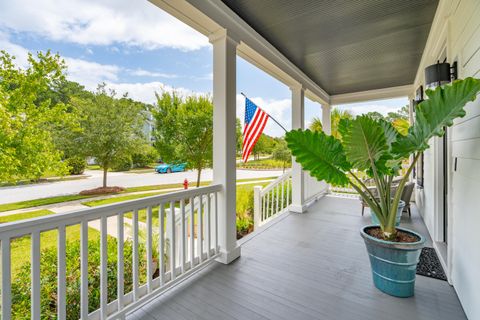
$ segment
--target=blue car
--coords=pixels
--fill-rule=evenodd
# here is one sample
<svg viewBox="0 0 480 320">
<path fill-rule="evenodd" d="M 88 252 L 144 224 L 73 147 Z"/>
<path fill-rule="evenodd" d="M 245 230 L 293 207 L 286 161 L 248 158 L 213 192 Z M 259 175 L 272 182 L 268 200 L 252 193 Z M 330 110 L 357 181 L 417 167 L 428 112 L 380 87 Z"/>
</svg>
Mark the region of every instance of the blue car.
<svg viewBox="0 0 480 320">
<path fill-rule="evenodd" d="M 167 164 L 163 163 L 165 164 L 161 164 L 155 167 L 155 171 L 158 173 L 164 173 L 181 172 L 185 171 L 186 165 L 186 163 L 174 164 Z"/>
</svg>

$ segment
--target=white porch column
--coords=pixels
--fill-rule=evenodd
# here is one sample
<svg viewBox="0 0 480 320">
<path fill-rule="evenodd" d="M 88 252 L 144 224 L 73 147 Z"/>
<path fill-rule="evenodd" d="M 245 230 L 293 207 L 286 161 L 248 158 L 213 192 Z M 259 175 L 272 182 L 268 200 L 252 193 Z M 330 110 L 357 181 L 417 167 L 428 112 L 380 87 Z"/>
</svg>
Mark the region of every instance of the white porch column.
<svg viewBox="0 0 480 320">
<path fill-rule="evenodd" d="M 209 40 L 213 45 L 213 103 L 214 107 L 213 118 L 213 184 L 222 184 L 223 188 L 218 197 L 218 231 L 220 251 L 221 255 L 217 260 L 223 263 L 228 264 L 240 256 L 240 249 L 237 245 L 236 236 L 236 49 L 238 44 L 226 30 L 220 30 L 210 36 Z"/>
<path fill-rule="evenodd" d="M 290 211 L 300 213 L 306 212 L 305 195 L 305 177 L 301 165 L 292 158 L 292 203 L 290 207 Z M 300 85 L 291 88 L 292 94 L 292 129 L 304 129 L 305 125 L 304 116 L 304 88 Z"/>
<path fill-rule="evenodd" d="M 329 135 L 331 134 L 331 109 L 330 105 L 326 104 L 324 105 L 322 105 L 322 124 L 323 132 Z"/>
</svg>

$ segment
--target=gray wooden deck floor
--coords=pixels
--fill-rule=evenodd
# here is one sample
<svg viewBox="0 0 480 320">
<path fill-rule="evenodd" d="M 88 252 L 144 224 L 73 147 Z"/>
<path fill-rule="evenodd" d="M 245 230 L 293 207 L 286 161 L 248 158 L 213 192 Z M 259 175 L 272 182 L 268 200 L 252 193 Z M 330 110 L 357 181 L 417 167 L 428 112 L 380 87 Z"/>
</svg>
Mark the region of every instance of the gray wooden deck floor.
<svg viewBox="0 0 480 320">
<path fill-rule="evenodd" d="M 359 200 L 325 197 L 312 206 L 306 214 L 290 214 L 283 216 L 281 220 L 243 244 L 241 257 L 229 266 L 214 263 L 192 278 L 131 314 L 128 319 L 281 319 L 402 319 L 411 320 L 418 319 L 453 320 L 466 318 L 453 288 L 444 281 L 417 276 L 415 297 L 405 299 L 391 297 L 378 291 L 373 285 L 366 250 L 359 234 L 360 227 L 369 223 L 369 214 L 361 217 Z M 405 225 L 426 235 L 426 229 L 421 219 L 414 210 L 411 221 L 405 214 L 403 218 Z"/>
</svg>

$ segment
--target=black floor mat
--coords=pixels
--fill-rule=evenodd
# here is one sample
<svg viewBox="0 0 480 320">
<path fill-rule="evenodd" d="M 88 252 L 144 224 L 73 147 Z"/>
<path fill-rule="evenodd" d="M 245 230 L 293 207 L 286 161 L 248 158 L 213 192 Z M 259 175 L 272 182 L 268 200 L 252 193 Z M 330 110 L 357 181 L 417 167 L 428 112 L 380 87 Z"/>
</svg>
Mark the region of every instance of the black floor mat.
<svg viewBox="0 0 480 320">
<path fill-rule="evenodd" d="M 424 247 L 422 250 L 416 272 L 419 275 L 425 276 L 446 281 L 447 279 L 441 264 L 437 255 L 434 248 Z"/>
</svg>

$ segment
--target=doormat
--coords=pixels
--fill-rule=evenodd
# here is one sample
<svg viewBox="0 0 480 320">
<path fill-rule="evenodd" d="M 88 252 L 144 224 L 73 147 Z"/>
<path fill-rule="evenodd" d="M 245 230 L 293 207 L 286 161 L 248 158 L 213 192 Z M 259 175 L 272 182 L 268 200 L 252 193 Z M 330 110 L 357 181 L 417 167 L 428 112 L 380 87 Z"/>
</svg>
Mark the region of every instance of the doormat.
<svg viewBox="0 0 480 320">
<path fill-rule="evenodd" d="M 416 274 L 437 279 L 447 281 L 447 278 L 445 274 L 436 252 L 434 248 L 424 247 L 422 250 L 417 267 Z"/>
</svg>

